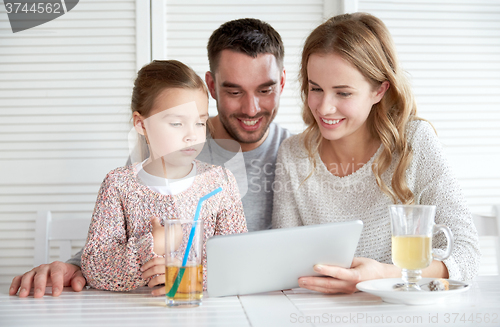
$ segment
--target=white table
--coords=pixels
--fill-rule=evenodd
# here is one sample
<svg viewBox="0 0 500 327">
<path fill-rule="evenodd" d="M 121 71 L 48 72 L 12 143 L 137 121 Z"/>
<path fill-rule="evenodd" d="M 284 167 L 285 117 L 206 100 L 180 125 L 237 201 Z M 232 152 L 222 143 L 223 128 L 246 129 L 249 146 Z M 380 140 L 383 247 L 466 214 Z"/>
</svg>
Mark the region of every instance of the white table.
<svg viewBox="0 0 500 327">
<path fill-rule="evenodd" d="M 4 289 L 0 294 L 0 326 L 107 326 L 240 326 L 277 326 L 389 326 L 500 326 L 500 276 L 490 277 L 479 277 L 472 283 L 469 291 L 447 298 L 438 304 L 427 306 L 410 306 L 385 303 L 378 297 L 362 292 L 349 295 L 326 295 L 299 289 L 253 295 L 218 298 L 205 297 L 201 307 L 183 309 L 166 308 L 163 297 L 151 297 L 148 288 L 126 293 L 115 293 L 90 289 L 77 293 L 67 289 L 57 298 L 47 295 L 42 299 L 12 297 Z"/>
</svg>

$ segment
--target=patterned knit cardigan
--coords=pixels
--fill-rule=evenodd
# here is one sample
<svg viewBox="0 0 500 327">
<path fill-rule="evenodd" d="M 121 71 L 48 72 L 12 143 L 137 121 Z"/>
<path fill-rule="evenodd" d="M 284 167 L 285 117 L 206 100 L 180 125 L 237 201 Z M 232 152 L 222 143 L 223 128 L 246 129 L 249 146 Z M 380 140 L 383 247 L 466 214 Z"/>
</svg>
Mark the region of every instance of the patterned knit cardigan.
<svg viewBox="0 0 500 327">
<path fill-rule="evenodd" d="M 218 187 L 222 187 L 222 191 L 204 202 L 200 215 L 204 222 L 203 267 L 204 289 L 206 289 L 206 258 L 205 243 L 212 236 L 246 232 L 247 228 L 236 180 L 229 170 L 221 167 L 211 165 L 195 160 L 197 175 L 192 185 L 182 193 L 175 195 L 163 195 L 152 190 L 137 180 L 137 172 L 132 165 L 115 169 L 106 176 L 99 191 L 89 230 L 87 241 L 82 254 L 82 271 L 89 285 L 95 288 L 116 291 L 127 291 L 146 285 L 149 281 L 142 278 L 141 266 L 158 255 L 154 253 L 151 218 L 168 219 L 193 219 L 198 200 Z"/>
</svg>

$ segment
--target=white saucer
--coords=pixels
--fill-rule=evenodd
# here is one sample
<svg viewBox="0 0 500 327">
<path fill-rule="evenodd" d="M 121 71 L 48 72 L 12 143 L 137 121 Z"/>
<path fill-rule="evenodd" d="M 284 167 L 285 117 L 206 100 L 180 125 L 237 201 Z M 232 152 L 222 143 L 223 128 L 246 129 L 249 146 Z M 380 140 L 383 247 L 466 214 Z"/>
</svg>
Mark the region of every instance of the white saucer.
<svg viewBox="0 0 500 327">
<path fill-rule="evenodd" d="M 450 285 L 461 285 L 466 286 L 460 288 L 444 291 L 435 291 L 407 292 L 394 289 L 393 286 L 398 283 L 402 283 L 402 279 L 398 278 L 391 278 L 389 279 L 383 279 L 371 280 L 358 283 L 356 287 L 361 291 L 373 294 L 382 298 L 383 302 L 394 303 L 400 303 L 410 305 L 425 305 L 434 303 L 445 297 L 467 291 L 470 287 L 470 286 L 462 282 L 449 279 Z M 422 278 L 419 284 L 420 286 L 427 284 L 436 278 Z"/>
</svg>

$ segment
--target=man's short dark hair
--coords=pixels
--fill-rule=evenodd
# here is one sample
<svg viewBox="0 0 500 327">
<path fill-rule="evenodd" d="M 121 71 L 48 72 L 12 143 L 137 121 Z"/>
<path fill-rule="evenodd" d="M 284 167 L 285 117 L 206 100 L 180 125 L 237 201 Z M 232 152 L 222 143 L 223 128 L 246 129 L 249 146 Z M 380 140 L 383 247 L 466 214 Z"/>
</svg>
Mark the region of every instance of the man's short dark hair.
<svg viewBox="0 0 500 327">
<path fill-rule="evenodd" d="M 216 30 L 214 31 L 209 39 L 207 46 L 210 70 L 214 74 L 218 66 L 221 51 L 226 49 L 246 54 L 254 58 L 261 54 L 269 53 L 274 55 L 280 68 L 283 68 L 284 48 L 282 40 L 278 32 L 269 24 L 260 20 L 251 18 L 246 18 L 229 21 L 223 24 Z"/>
</svg>

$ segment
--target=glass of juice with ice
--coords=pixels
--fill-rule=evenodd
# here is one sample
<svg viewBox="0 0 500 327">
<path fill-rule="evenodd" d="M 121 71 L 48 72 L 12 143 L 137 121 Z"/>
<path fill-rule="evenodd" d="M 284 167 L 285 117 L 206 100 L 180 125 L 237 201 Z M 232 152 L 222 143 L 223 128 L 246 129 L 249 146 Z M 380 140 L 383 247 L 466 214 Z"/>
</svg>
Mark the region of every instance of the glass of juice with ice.
<svg viewBox="0 0 500 327">
<path fill-rule="evenodd" d="M 452 234 L 448 227 L 443 225 L 436 225 L 434 221 L 436 206 L 428 205 L 390 205 L 389 210 L 391 221 L 392 243 L 392 261 L 397 267 L 402 268 L 402 272 L 403 286 L 397 289 L 404 291 L 421 291 L 420 287 L 418 283 L 421 278 L 421 270 L 429 266 L 434 259 L 439 260 L 443 260 L 449 257 L 451 253 L 453 245 L 453 239 Z M 436 254 L 432 249 L 432 236 L 439 231 L 443 232 L 447 240 L 447 249 L 443 255 Z"/>
<path fill-rule="evenodd" d="M 190 220 L 168 219 L 164 222 L 165 230 L 165 271 L 166 303 L 168 307 L 191 307 L 201 305 L 203 293 L 203 269 L 202 265 L 203 237 L 203 220 Z"/>
</svg>

